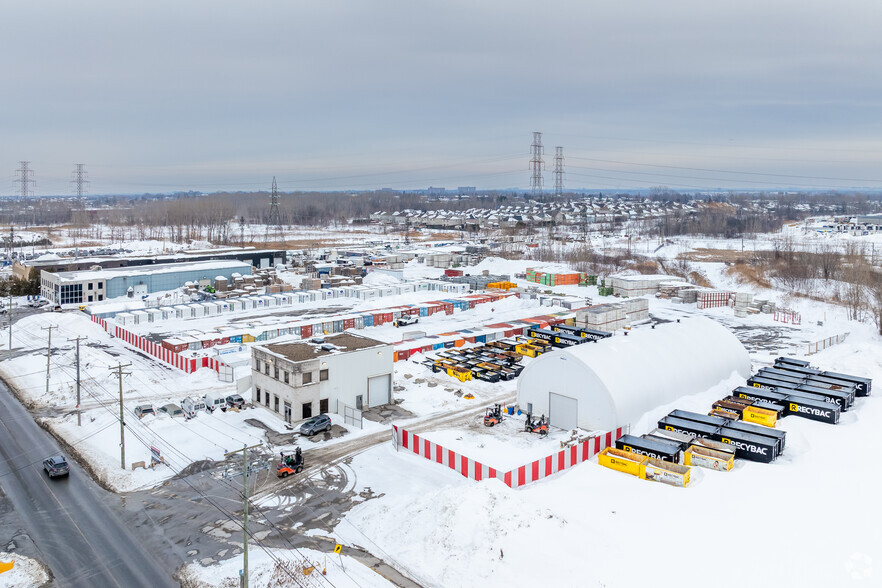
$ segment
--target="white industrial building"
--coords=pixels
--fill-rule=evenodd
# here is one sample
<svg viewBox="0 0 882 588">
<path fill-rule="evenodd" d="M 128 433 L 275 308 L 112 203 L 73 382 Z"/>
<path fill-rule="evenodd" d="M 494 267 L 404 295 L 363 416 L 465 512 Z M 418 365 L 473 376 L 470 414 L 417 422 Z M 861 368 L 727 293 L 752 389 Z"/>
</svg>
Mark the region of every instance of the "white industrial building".
<svg viewBox="0 0 882 588">
<path fill-rule="evenodd" d="M 521 410 L 548 416 L 552 425 L 563 429 L 610 430 L 635 423 L 647 412 L 670 403 L 681 397 L 706 391 L 735 374 L 745 379 L 750 375 L 750 361 L 747 351 L 733 334 L 719 323 L 703 317 L 694 317 L 689 319 L 631 331 L 627 336 L 619 336 L 547 353 L 532 361 L 518 378 L 518 404 Z"/>
<path fill-rule="evenodd" d="M 254 403 L 282 416 L 287 423 L 327 412 L 343 412 L 343 404 L 360 410 L 387 404 L 391 401 L 393 365 L 393 347 L 383 342 L 350 333 L 343 333 L 318 340 L 322 342 L 303 341 L 253 346 L 252 351 L 252 399 Z"/>
</svg>

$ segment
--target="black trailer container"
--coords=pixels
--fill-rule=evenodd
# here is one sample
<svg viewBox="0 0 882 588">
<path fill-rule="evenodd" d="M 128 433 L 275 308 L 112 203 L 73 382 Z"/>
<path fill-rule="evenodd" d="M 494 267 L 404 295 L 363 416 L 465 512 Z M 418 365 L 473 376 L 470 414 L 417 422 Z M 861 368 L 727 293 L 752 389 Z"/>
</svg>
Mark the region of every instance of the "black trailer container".
<svg viewBox="0 0 882 588">
<path fill-rule="evenodd" d="M 809 367 L 794 366 L 789 364 L 775 364 L 780 369 L 807 376 L 819 376 L 852 384 L 857 385 L 856 396 L 870 396 L 872 379 L 833 372 L 823 371 Z"/>
<path fill-rule="evenodd" d="M 728 427 L 723 427 L 711 438 L 735 446 L 735 457 L 765 463 L 769 463 L 777 457 L 777 441 L 773 438 L 748 433 Z"/>
<path fill-rule="evenodd" d="M 757 374 L 759 376 L 770 379 L 797 380 L 803 385 L 810 386 L 817 388 L 831 390 L 845 393 L 849 395 L 849 406 L 853 405 L 854 399 L 857 393 L 857 386 L 848 382 L 822 376 L 804 375 L 776 368 L 761 368 Z"/>
<path fill-rule="evenodd" d="M 544 329 L 536 327 L 529 327 L 527 331 L 527 336 L 536 339 L 542 340 L 548 342 L 552 342 L 556 334 L 556 332 L 548 329 Z"/>
<path fill-rule="evenodd" d="M 755 387 L 757 386 L 788 394 L 788 395 L 795 394 L 821 400 L 838 406 L 842 412 L 847 411 L 849 404 L 850 395 L 845 392 L 818 388 L 811 386 L 758 376 L 754 376 L 747 380 L 748 384 Z"/>
<path fill-rule="evenodd" d="M 644 435 L 642 437 L 658 441 L 670 443 L 677 447 L 682 451 L 685 451 L 696 438 L 692 436 L 656 428 L 649 433 Z"/>
<path fill-rule="evenodd" d="M 661 429 L 689 435 L 693 437 L 708 438 L 714 439 L 720 427 L 683 419 L 668 416 L 663 418 L 658 421 L 658 427 Z"/>
<path fill-rule="evenodd" d="M 786 403 L 787 413 L 809 419 L 830 424 L 838 424 L 840 417 L 840 410 L 837 405 L 793 395 L 787 397 Z"/>
<path fill-rule="evenodd" d="M 790 379 L 775 375 L 768 375 L 764 373 L 753 377 L 775 382 L 779 382 L 784 386 L 803 392 L 817 395 L 822 397 L 828 402 L 835 402 L 844 413 L 849 408 L 853 406 L 854 400 L 854 391 L 842 389 L 837 390 L 826 387 L 814 386 L 812 381 L 802 380 L 792 381 Z"/>
<path fill-rule="evenodd" d="M 811 367 L 810 363 L 807 361 L 794 358 L 784 357 L 779 357 L 774 360 L 776 365 L 780 363 L 792 365 L 800 367 Z"/>
<path fill-rule="evenodd" d="M 789 413 L 786 412 L 786 402 L 788 395 L 764 388 L 751 386 L 740 386 L 733 390 L 732 394 L 737 397 L 752 400 L 772 403 L 780 405 L 785 407 L 785 415 Z"/>
<path fill-rule="evenodd" d="M 675 463 L 679 463 L 681 452 L 677 444 L 639 437 L 627 434 L 616 440 L 615 445 L 616 449 L 627 451 L 656 458 L 661 460 Z"/>
<path fill-rule="evenodd" d="M 553 331 L 562 332 L 575 336 L 585 338 L 591 340 L 597 340 L 607 338 L 612 336 L 612 333 L 608 332 L 566 325 L 567 324 L 558 324 L 550 327 Z"/>
<path fill-rule="evenodd" d="M 719 427 L 728 425 L 733 420 L 722 417 L 707 415 L 680 410 L 673 410 L 667 416 L 682 419 Z"/>
<path fill-rule="evenodd" d="M 819 387 L 823 387 L 838 390 L 842 390 L 857 395 L 857 385 L 843 380 L 817 375 L 804 375 L 805 383 Z M 802 375 L 775 367 L 763 367 L 758 372 L 765 375 L 778 375 L 787 377 L 791 377 L 795 375 L 798 377 Z"/>
<path fill-rule="evenodd" d="M 777 444 L 776 449 L 778 455 L 782 454 L 784 450 L 786 442 L 786 432 L 784 431 L 741 421 L 734 421 L 727 426 L 727 428 L 741 431 L 746 433 L 768 437 L 775 440 Z"/>
<path fill-rule="evenodd" d="M 561 332 L 556 332 L 551 341 L 553 347 L 560 348 L 566 348 L 582 344 L 590 340 L 589 339 L 568 334 Z"/>
</svg>

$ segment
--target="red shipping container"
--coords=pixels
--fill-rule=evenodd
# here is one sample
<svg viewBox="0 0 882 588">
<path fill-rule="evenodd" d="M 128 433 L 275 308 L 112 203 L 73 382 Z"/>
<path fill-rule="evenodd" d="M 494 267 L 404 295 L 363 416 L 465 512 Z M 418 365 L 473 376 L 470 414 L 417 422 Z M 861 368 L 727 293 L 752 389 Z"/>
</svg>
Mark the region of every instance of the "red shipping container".
<svg viewBox="0 0 882 588">
<path fill-rule="evenodd" d="M 312 335 L 312 325 L 305 325 L 300 328 L 300 332 L 301 338 L 305 339 L 311 337 Z"/>
<path fill-rule="evenodd" d="M 354 318 L 352 319 L 344 319 L 344 329 L 356 328 L 355 327 L 355 320 Z"/>
<path fill-rule="evenodd" d="M 446 269 L 444 273 L 445 273 L 446 276 L 455 277 L 463 276 L 464 274 L 463 270 L 453 269 Z"/>
</svg>

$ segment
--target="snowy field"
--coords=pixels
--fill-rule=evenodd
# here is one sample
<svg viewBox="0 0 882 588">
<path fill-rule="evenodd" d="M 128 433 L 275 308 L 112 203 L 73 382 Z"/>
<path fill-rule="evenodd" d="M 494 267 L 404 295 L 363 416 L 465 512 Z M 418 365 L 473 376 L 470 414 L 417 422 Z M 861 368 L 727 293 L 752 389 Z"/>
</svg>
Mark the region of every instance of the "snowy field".
<svg viewBox="0 0 882 588">
<path fill-rule="evenodd" d="M 381 457 L 390 473 L 389 482 L 376 481 L 373 490 L 387 495 L 354 508 L 336 531 L 346 540 L 363 546 L 369 540 L 409 570 L 417 570 L 426 586 L 504 586 L 534 584 L 627 587 L 644 585 L 650 576 L 653 586 L 818 586 L 875 585 L 882 573 L 882 527 L 864 521 L 882 521 L 882 505 L 874 497 L 880 480 L 870 452 L 882 426 L 882 402 L 875 396 L 860 398 L 836 427 L 790 416 L 778 426 L 788 432 L 786 453 L 771 465 L 740 461 L 731 473 L 693 469 L 693 483 L 685 490 L 648 482 L 598 466 L 595 460 L 515 491 L 494 480 L 474 482 L 407 452 L 396 453 L 387 445 L 355 459 L 352 468 L 372 468 Z M 882 347 L 868 328 L 854 328 L 851 340 L 810 358 L 818 367 L 882 379 Z M 704 412 L 737 382 L 731 381 L 653 412 L 663 414 L 674 407 Z M 649 432 L 654 414 L 634 425 L 635 434 Z M 434 467 L 446 480 L 422 476 L 427 467 Z M 406 484 L 395 484 L 395 477 L 414 471 Z"/>
</svg>

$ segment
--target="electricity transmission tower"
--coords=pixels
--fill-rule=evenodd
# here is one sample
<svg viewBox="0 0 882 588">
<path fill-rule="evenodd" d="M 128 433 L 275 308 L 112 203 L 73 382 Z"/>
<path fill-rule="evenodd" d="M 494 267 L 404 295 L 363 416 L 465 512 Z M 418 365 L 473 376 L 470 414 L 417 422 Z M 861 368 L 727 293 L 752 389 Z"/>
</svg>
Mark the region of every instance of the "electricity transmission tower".
<svg viewBox="0 0 882 588">
<path fill-rule="evenodd" d="M 534 198 L 541 197 L 543 184 L 542 169 L 544 165 L 543 155 L 542 136 L 542 132 L 533 132 L 533 142 L 531 146 L 531 153 L 530 168 L 532 173 L 531 178 L 531 193 Z"/>
<path fill-rule="evenodd" d="M 14 183 L 19 184 L 19 192 L 22 198 L 26 198 L 33 195 L 32 187 L 35 186 L 35 181 L 33 178 L 33 171 L 30 167 L 30 161 L 19 161 L 20 168 L 16 172 L 18 176 Z"/>
<path fill-rule="evenodd" d="M 275 175 L 273 178 L 271 196 L 271 203 L 265 231 L 265 244 L 268 240 L 271 226 L 275 229 L 276 237 L 280 242 L 283 240 L 283 233 L 281 225 L 281 218 L 279 208 L 279 197 Z"/>
<path fill-rule="evenodd" d="M 553 176 L 554 184 L 554 197 L 560 197 L 563 195 L 563 177 L 565 172 L 563 168 L 564 164 L 563 147 L 559 146 L 555 148 L 555 152 Z"/>
<path fill-rule="evenodd" d="M 84 194 L 84 188 L 90 182 L 86 179 L 87 173 L 85 170 L 85 164 L 75 164 L 75 169 L 72 173 L 74 179 L 70 182 L 75 185 L 76 196 L 80 199 Z"/>
</svg>

